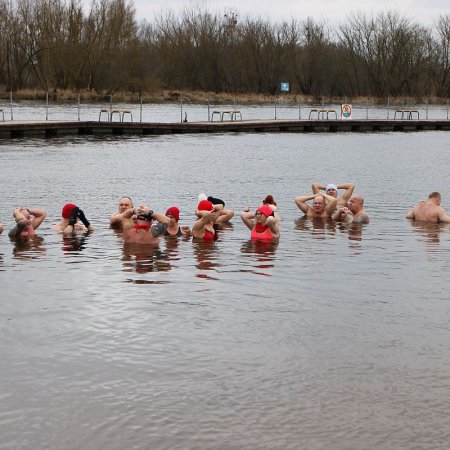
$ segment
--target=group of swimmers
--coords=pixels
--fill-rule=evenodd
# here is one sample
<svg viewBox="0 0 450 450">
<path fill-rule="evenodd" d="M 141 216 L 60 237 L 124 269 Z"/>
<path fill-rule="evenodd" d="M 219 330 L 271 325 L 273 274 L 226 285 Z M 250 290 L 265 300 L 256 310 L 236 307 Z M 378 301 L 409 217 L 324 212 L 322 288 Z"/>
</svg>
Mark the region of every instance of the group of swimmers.
<svg viewBox="0 0 450 450">
<path fill-rule="evenodd" d="M 218 239 L 218 227 L 220 223 L 228 223 L 234 216 L 233 210 L 226 208 L 223 200 L 201 193 L 199 197 L 195 213 L 196 219 L 191 229 L 187 226 L 179 226 L 180 212 L 176 206 L 169 207 L 164 214 L 151 210 L 149 206 L 143 204 L 135 207 L 130 197 L 120 198 L 118 212 L 110 215 L 110 226 L 123 230 L 123 239 L 125 243 L 147 244 L 156 244 L 161 236 L 192 237 L 209 241 Z M 359 195 L 353 195 L 355 184 L 349 183 L 322 185 L 315 182 L 312 186 L 312 195 L 296 196 L 294 201 L 306 218 L 330 220 L 352 224 L 368 224 L 370 219 L 364 208 L 364 199 Z M 280 235 L 279 223 L 282 219 L 277 210 L 277 204 L 272 195 L 268 195 L 253 213 L 248 206 L 241 212 L 241 219 L 251 232 L 251 239 L 268 241 L 278 239 Z M 44 209 L 17 207 L 13 211 L 15 225 L 7 234 L 12 238 L 24 238 L 33 236 L 48 214 Z M 81 208 L 72 203 L 67 203 L 62 209 L 60 221 L 53 225 L 52 230 L 68 235 L 81 231 L 89 232 L 94 230 Z M 442 196 L 437 192 L 432 192 L 426 201 L 422 201 L 405 216 L 410 219 L 426 222 L 450 222 L 450 217 L 440 205 Z M 338 193 L 340 189 L 344 191 L 340 197 Z M 0 223 L 0 234 L 4 226 Z M 307 202 L 312 201 L 311 207 Z"/>
</svg>

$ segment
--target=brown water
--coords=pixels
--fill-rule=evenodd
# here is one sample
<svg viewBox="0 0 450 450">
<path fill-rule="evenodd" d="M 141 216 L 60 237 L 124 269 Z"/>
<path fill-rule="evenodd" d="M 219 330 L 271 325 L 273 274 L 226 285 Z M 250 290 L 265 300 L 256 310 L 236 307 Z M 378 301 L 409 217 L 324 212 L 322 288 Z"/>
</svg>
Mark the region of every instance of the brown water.
<svg viewBox="0 0 450 450">
<path fill-rule="evenodd" d="M 17 247 L 4 232 L 0 239 L 1 320 L 0 335 L 0 449 L 416 449 L 447 448 L 450 436 L 448 424 L 450 373 L 449 281 L 450 255 L 450 226 L 419 227 L 403 219 L 408 209 L 433 189 L 443 192 L 443 206 L 450 210 L 448 132 L 405 134 L 269 134 L 32 140 L 0 141 L 1 195 L 0 218 L 8 230 L 13 225 L 12 208 L 17 205 L 46 208 L 50 213 L 36 240 Z M 181 223 L 191 225 L 198 192 L 220 195 L 237 212 L 246 204 L 255 207 L 268 192 L 275 196 L 283 219 L 279 245 L 254 245 L 238 216 L 213 245 L 189 241 L 164 241 L 154 250 L 124 247 L 118 234 L 108 228 L 108 217 L 122 194 L 132 195 L 136 202 L 147 201 L 160 212 L 174 203 L 181 208 Z M 355 182 L 373 222 L 361 229 L 304 221 L 292 200 L 295 194 L 308 193 L 312 182 Z M 59 217 L 61 206 L 70 200 L 80 205 L 97 229 L 92 235 L 66 239 L 51 232 L 51 223 Z"/>
</svg>

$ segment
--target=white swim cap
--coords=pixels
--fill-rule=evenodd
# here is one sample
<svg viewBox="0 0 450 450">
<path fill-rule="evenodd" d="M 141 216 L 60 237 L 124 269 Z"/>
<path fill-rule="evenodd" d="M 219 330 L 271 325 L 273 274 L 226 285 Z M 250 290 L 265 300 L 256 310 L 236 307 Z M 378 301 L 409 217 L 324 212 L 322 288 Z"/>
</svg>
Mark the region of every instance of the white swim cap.
<svg viewBox="0 0 450 450">
<path fill-rule="evenodd" d="M 328 184 L 326 187 L 326 191 L 331 190 L 336 190 L 337 192 L 337 186 L 333 184 Z"/>
<path fill-rule="evenodd" d="M 203 200 L 207 200 L 207 195 L 204 193 L 200 193 L 198 196 L 198 203 L 199 203 Z"/>
</svg>

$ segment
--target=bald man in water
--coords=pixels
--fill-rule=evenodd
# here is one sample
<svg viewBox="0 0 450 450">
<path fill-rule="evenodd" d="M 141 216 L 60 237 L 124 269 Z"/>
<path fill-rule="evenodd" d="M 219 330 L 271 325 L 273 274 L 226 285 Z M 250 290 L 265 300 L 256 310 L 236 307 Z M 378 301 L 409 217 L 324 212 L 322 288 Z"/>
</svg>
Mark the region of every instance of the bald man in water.
<svg viewBox="0 0 450 450">
<path fill-rule="evenodd" d="M 332 214 L 336 207 L 337 199 L 327 194 L 323 193 L 317 193 L 313 195 L 299 196 L 295 197 L 295 202 L 299 209 L 304 213 L 307 218 L 312 219 L 319 218 L 326 219 L 330 218 Z M 313 199 L 313 205 L 311 208 L 306 202 Z"/>
<path fill-rule="evenodd" d="M 126 196 L 124 196 L 119 200 L 119 204 L 118 213 L 115 213 L 111 214 L 110 219 L 110 225 L 115 228 L 119 228 L 123 227 L 124 215 L 123 217 L 124 212 L 131 208 L 133 208 L 133 203 L 130 197 Z"/>
<path fill-rule="evenodd" d="M 407 213 L 406 218 L 419 221 L 433 223 L 440 223 L 438 222 L 450 223 L 450 217 L 440 205 L 441 203 L 441 196 L 439 192 L 433 192 L 429 194 L 427 201 L 422 201 L 414 208 Z"/>
<path fill-rule="evenodd" d="M 353 195 L 348 202 L 348 207 L 344 206 L 333 214 L 332 219 L 335 221 L 350 223 L 367 224 L 370 222 L 370 216 L 365 212 L 364 205 L 364 200 L 362 196 L 358 195 Z"/>
</svg>

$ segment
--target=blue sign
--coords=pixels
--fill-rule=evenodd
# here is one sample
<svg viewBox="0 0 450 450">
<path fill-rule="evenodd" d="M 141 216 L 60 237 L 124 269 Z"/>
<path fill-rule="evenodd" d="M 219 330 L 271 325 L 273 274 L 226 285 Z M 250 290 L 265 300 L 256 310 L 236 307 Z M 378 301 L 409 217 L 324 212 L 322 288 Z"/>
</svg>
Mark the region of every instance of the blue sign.
<svg viewBox="0 0 450 450">
<path fill-rule="evenodd" d="M 281 93 L 282 92 L 289 92 L 289 83 L 287 82 L 282 82 L 280 86 Z"/>
</svg>

